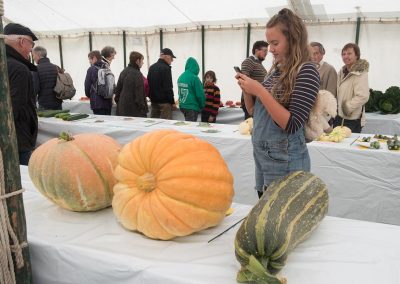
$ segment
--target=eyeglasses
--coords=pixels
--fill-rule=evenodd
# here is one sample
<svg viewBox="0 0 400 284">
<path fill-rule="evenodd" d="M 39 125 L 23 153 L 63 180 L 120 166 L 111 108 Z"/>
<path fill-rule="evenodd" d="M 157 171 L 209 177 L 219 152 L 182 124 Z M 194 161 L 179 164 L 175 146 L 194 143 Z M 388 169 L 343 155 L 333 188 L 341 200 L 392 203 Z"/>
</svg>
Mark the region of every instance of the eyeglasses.
<svg viewBox="0 0 400 284">
<path fill-rule="evenodd" d="M 21 36 L 17 38 L 22 39 L 24 39 L 30 42 L 32 46 L 32 49 L 35 45 L 35 42 L 29 38 Z"/>
</svg>

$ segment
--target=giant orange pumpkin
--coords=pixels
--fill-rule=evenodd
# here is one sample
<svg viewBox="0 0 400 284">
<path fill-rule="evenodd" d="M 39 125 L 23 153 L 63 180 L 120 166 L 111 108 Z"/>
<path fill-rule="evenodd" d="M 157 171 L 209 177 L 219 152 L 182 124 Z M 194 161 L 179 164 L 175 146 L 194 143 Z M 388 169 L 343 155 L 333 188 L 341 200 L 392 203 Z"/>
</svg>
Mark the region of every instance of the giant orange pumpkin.
<svg viewBox="0 0 400 284">
<path fill-rule="evenodd" d="M 95 211 L 110 206 L 113 194 L 112 189 L 116 181 L 113 175 L 113 170 L 117 163 L 118 156 L 121 146 L 113 138 L 100 134 L 82 134 L 71 136 L 63 132 L 59 139 L 55 138 L 48 141 L 37 148 L 33 153 L 30 159 L 28 167 L 30 176 L 33 183 L 40 192 L 52 201 L 63 208 L 74 211 Z"/>
<path fill-rule="evenodd" d="M 118 181 L 114 187 L 113 210 L 118 219 L 125 228 L 141 232 L 150 238 L 166 240 L 179 236 L 184 236 L 218 224 L 223 218 L 232 201 L 233 195 L 233 178 L 223 159 L 218 151 L 209 143 L 191 135 L 171 130 L 161 130 L 148 133 L 136 139 L 124 146 L 119 155 L 118 164 L 114 173 Z"/>
</svg>

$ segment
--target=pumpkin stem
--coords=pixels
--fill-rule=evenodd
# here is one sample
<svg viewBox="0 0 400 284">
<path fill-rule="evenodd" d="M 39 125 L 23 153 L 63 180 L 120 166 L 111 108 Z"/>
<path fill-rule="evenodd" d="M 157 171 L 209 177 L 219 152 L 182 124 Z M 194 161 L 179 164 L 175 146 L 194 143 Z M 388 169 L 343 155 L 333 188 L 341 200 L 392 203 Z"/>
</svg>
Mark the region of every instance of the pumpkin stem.
<svg viewBox="0 0 400 284">
<path fill-rule="evenodd" d="M 150 192 L 154 190 L 156 187 L 156 181 L 155 177 L 152 173 L 146 172 L 146 173 L 138 177 L 136 182 L 138 189 L 142 190 L 146 192 Z"/>
<path fill-rule="evenodd" d="M 67 132 L 61 132 L 59 138 L 61 140 L 70 141 L 74 140 L 74 138 L 71 133 Z"/>
</svg>

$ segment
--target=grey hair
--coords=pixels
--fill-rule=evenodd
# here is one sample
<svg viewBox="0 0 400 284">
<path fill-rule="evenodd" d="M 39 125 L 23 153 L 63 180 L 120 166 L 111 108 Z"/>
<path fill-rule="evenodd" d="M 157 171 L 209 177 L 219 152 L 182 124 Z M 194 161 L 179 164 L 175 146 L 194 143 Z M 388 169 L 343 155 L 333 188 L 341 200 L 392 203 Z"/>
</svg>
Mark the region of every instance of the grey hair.
<svg viewBox="0 0 400 284">
<path fill-rule="evenodd" d="M 322 44 L 318 42 L 312 42 L 311 41 L 310 46 L 314 47 L 318 47 L 321 54 L 324 55 L 325 55 L 325 50 Z"/>
<path fill-rule="evenodd" d="M 116 54 L 116 51 L 114 47 L 109 46 L 105 46 L 101 51 L 101 56 L 102 56 L 106 58 L 112 57 L 111 56 L 112 54 Z"/>
<path fill-rule="evenodd" d="M 41 57 L 39 58 L 46 58 L 47 56 L 47 51 L 44 47 L 40 46 L 36 46 L 32 51 L 32 52 L 37 54 Z"/>
</svg>

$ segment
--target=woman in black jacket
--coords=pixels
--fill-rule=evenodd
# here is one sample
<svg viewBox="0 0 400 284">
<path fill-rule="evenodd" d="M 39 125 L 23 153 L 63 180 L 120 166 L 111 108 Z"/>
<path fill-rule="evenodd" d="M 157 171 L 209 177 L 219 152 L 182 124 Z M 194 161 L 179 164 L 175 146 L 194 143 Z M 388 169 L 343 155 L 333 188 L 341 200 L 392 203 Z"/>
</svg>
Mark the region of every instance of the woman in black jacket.
<svg viewBox="0 0 400 284">
<path fill-rule="evenodd" d="M 115 101 L 117 104 L 116 115 L 119 116 L 147 117 L 148 108 L 145 93 L 143 75 L 140 70 L 143 64 L 144 58 L 142 54 L 134 51 L 130 53 L 129 58 L 130 62 L 126 68 L 121 72 L 118 80 L 115 92 Z"/>
</svg>

